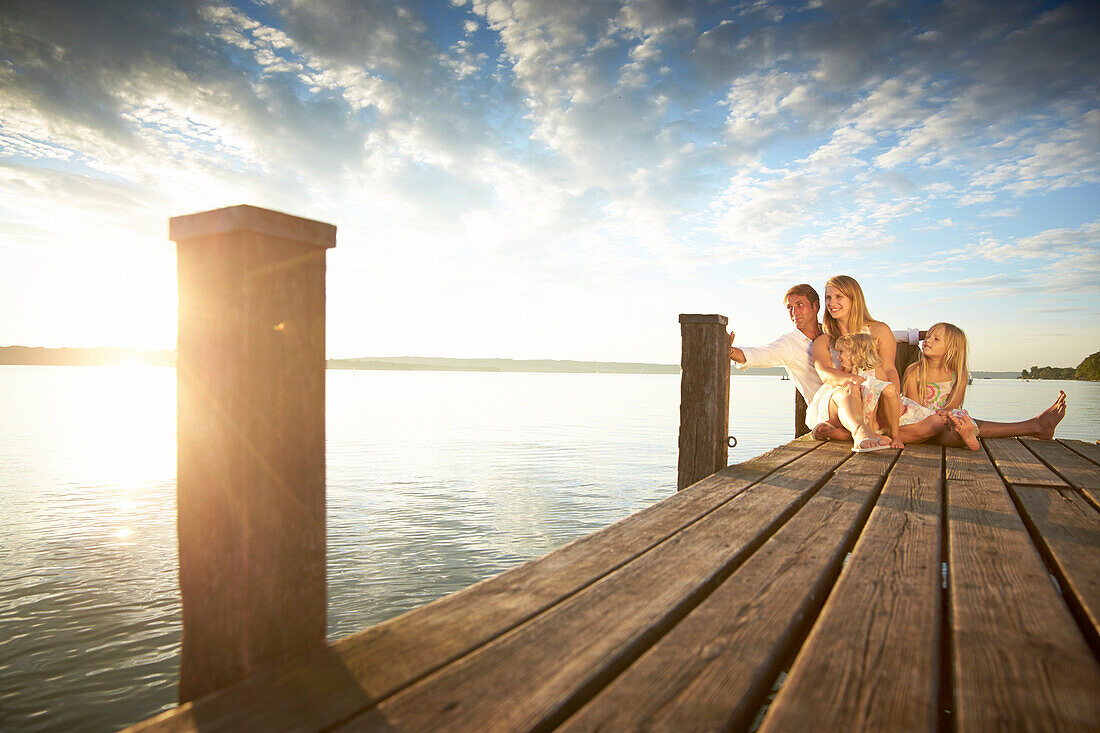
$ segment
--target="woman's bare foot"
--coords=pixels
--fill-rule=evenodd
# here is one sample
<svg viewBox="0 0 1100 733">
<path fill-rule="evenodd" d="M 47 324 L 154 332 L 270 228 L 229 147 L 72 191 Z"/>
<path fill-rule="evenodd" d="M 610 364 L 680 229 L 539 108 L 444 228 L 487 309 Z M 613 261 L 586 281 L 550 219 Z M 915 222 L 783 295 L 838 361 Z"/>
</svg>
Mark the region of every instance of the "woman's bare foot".
<svg viewBox="0 0 1100 733">
<path fill-rule="evenodd" d="M 968 415 L 962 414 L 950 413 L 947 418 L 967 448 L 971 450 L 978 450 L 980 446 L 977 435 L 977 426 L 974 422 Z"/>
<path fill-rule="evenodd" d="M 1066 402 L 1066 396 L 1064 391 L 1059 391 L 1059 395 L 1055 402 L 1035 419 L 1040 427 L 1034 436 L 1041 439 L 1049 440 L 1053 439 L 1056 427 L 1065 416 L 1067 407 Z"/>
<path fill-rule="evenodd" d="M 815 440 L 822 441 L 837 441 L 842 442 L 850 439 L 850 435 L 846 429 L 832 424 L 828 422 L 822 422 L 815 426 L 812 431 L 812 436 Z"/>
</svg>

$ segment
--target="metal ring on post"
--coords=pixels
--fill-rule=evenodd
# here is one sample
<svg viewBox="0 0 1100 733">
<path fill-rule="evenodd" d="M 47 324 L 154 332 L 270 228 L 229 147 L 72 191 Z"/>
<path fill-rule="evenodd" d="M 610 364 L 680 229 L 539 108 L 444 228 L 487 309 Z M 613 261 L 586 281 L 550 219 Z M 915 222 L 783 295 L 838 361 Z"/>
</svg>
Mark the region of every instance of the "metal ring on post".
<svg viewBox="0 0 1100 733">
<path fill-rule="evenodd" d="M 728 448 L 736 448 L 737 444 L 737 440 L 735 436 L 728 436 Z"/>
</svg>

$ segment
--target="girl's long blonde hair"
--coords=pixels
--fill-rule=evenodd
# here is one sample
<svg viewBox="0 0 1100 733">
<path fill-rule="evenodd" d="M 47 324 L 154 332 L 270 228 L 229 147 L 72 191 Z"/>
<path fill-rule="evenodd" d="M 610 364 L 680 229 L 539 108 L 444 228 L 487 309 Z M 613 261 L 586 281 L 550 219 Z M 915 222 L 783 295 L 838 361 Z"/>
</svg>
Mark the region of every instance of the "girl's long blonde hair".
<svg viewBox="0 0 1100 733">
<path fill-rule="evenodd" d="M 875 338 L 869 334 L 859 333 L 854 333 L 839 337 L 836 341 L 836 348 L 848 351 L 853 365 L 856 369 L 861 370 L 873 369 L 880 365 L 882 361 Z"/>
<path fill-rule="evenodd" d="M 848 320 L 849 333 L 860 333 L 868 324 L 877 322 L 868 312 L 864 295 L 861 287 L 855 279 L 846 275 L 839 275 L 831 278 L 826 282 L 826 287 L 831 286 L 838 290 L 851 300 L 851 308 Z M 834 344 L 841 335 L 839 323 L 826 309 L 823 318 L 823 328 L 830 338 L 830 343 Z"/>
<path fill-rule="evenodd" d="M 953 375 L 954 383 L 947 402 L 952 403 L 956 394 L 960 397 L 957 403 L 961 406 L 969 378 L 968 363 L 968 346 L 965 334 L 960 328 L 951 323 L 941 322 L 933 325 L 927 331 L 928 336 L 938 329 L 942 331 L 942 335 L 946 348 L 943 362 L 945 369 Z M 922 350 L 917 361 L 906 369 L 903 381 L 907 383 L 912 379 L 916 383 L 918 400 L 923 404 L 926 397 L 928 383 L 927 376 L 927 360 Z"/>
</svg>

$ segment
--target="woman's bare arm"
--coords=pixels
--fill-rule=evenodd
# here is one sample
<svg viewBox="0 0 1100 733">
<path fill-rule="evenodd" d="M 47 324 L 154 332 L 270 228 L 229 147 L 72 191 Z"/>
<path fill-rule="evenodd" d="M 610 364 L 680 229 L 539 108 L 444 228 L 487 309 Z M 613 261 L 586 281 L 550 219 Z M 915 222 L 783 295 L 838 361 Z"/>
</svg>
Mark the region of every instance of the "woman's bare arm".
<svg viewBox="0 0 1100 733">
<path fill-rule="evenodd" d="M 879 354 L 882 360 L 881 365 L 887 376 L 887 380 L 893 383 L 899 394 L 902 394 L 901 381 L 895 365 L 896 349 L 895 337 L 889 326 L 881 322 L 874 322 L 870 327 L 872 334 L 875 338 L 879 349 Z"/>
<path fill-rule="evenodd" d="M 915 371 L 908 371 L 904 380 L 902 395 L 920 403 L 919 386 Z"/>
<path fill-rule="evenodd" d="M 862 378 L 840 369 L 834 368 L 831 355 L 829 351 L 829 338 L 827 334 L 822 334 L 815 339 L 812 351 L 815 368 L 824 383 L 834 387 L 846 384 L 858 384 L 862 382 Z"/>
</svg>

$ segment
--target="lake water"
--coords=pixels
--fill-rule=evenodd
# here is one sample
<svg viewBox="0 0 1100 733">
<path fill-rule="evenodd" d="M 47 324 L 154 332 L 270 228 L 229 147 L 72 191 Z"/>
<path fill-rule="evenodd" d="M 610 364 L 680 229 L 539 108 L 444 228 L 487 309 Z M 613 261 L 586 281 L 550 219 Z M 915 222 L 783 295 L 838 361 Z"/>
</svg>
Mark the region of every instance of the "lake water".
<svg viewBox="0 0 1100 733">
<path fill-rule="evenodd" d="M 327 455 L 329 638 L 341 637 L 547 552 L 675 492 L 679 391 L 678 375 L 525 374 L 454 372 L 328 371 L 327 376 Z M 43 367 L 0 366 L 0 730 L 114 730 L 174 705 L 180 630 L 175 527 L 175 371 L 170 368 Z M 1091 441 L 1100 438 L 1100 383 L 977 380 L 968 391 L 967 408 L 982 419 L 1015 420 L 1039 413 L 1064 388 L 1071 408 L 1057 435 Z M 731 380 L 731 432 L 740 442 L 730 453 L 731 464 L 757 455 L 792 437 L 793 387 L 775 376 L 737 376 Z"/>
</svg>

